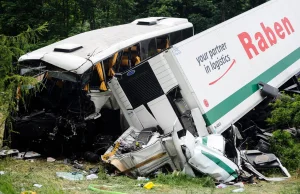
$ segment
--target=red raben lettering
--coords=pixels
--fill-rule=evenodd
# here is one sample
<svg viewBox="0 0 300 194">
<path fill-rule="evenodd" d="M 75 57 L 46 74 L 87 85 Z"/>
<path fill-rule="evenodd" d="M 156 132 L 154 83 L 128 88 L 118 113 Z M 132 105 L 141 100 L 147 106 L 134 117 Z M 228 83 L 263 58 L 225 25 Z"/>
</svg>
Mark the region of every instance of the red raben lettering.
<svg viewBox="0 0 300 194">
<path fill-rule="evenodd" d="M 294 32 L 294 29 L 291 23 L 287 17 L 283 17 L 285 18 L 281 19 L 282 24 L 278 23 L 280 22 L 275 22 L 273 25 L 273 29 L 270 27 L 264 25 L 264 23 L 260 23 L 263 33 L 259 32 L 255 33 L 254 37 L 256 41 L 253 41 L 251 37 L 247 32 L 243 32 L 238 35 L 238 37 L 243 47 L 249 58 L 250 59 L 252 59 L 254 54 L 259 56 L 259 50 L 262 52 L 266 51 L 269 47 L 274 45 L 277 44 L 277 36 L 281 39 L 285 39 L 286 38 L 286 34 L 289 35 Z M 257 42 L 257 47 L 255 43 L 255 42 Z"/>
</svg>

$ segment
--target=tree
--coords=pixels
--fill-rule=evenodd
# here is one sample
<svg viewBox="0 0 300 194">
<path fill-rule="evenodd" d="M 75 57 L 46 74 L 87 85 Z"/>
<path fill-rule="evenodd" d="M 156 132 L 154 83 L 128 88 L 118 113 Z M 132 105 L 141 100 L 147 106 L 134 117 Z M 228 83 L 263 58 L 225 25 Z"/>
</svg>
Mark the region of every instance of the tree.
<svg viewBox="0 0 300 194">
<path fill-rule="evenodd" d="M 1 116 L 0 121 L 0 129 L 2 125 L 3 126 L 6 119 L 10 119 L 9 115 L 14 112 L 17 108 L 17 99 L 22 100 L 24 97 L 17 96 L 19 92 L 23 94 L 27 94 L 31 91 L 27 89 L 28 85 L 37 85 L 37 80 L 31 77 L 22 76 L 16 73 L 17 67 L 16 62 L 19 56 L 23 54 L 30 43 L 35 43 L 38 39 L 40 34 L 46 31 L 47 23 L 45 24 L 35 29 L 28 28 L 25 32 L 23 32 L 18 35 L 14 36 L 10 36 L 0 35 L 0 112 Z M 0 131 L 0 147 L 1 147 L 4 130 Z"/>
</svg>

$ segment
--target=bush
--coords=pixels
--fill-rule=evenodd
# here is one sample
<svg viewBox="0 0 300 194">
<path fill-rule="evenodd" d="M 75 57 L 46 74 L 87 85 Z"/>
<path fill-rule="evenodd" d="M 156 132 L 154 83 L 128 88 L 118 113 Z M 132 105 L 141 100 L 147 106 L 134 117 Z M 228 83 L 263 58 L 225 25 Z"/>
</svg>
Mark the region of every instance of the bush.
<svg viewBox="0 0 300 194">
<path fill-rule="evenodd" d="M 284 166 L 290 171 L 295 171 L 300 168 L 300 142 L 293 137 L 292 136 L 289 132 L 280 130 L 275 130 L 277 131 L 273 132 L 273 136 L 271 139 L 271 150 L 281 161 Z"/>
<path fill-rule="evenodd" d="M 281 98 L 270 104 L 271 108 L 272 108 L 271 115 L 266 121 L 269 125 L 272 125 L 282 129 L 292 127 L 300 128 L 300 95 L 295 94 L 291 97 L 287 95 L 283 95 Z"/>
</svg>

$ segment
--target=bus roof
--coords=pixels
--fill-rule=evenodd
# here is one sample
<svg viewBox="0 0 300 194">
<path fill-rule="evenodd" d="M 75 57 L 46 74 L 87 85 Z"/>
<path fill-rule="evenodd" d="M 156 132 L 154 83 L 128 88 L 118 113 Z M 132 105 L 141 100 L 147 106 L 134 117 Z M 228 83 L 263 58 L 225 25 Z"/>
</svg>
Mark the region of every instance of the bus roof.
<svg viewBox="0 0 300 194">
<path fill-rule="evenodd" d="M 39 60 L 47 62 L 58 67 L 78 74 L 82 74 L 94 64 L 108 57 L 118 51 L 134 44 L 142 40 L 144 40 L 179 30 L 194 26 L 186 19 L 178 18 L 150 17 L 152 18 L 144 18 L 133 21 L 132 23 L 109 27 L 86 32 L 70 37 L 47 46 L 26 54 L 20 57 L 18 61 Z"/>
</svg>

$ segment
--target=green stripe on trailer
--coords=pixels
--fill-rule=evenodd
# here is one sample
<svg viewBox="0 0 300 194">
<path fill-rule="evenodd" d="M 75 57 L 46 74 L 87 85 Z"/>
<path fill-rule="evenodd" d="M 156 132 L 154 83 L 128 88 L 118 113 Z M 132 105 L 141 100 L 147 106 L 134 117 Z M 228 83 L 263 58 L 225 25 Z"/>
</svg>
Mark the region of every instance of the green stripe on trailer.
<svg viewBox="0 0 300 194">
<path fill-rule="evenodd" d="M 237 172 L 231 168 L 225 163 L 218 158 L 211 154 L 202 150 L 201 153 L 205 156 L 211 160 L 216 164 L 223 169 L 230 175 L 235 178 L 239 177 L 238 176 Z"/>
<path fill-rule="evenodd" d="M 207 126 L 209 126 L 214 123 L 246 99 L 251 95 L 257 91 L 259 90 L 258 84 L 260 81 L 263 82 L 267 83 L 293 64 L 298 60 L 300 59 L 300 47 L 294 51 L 257 77 L 241 88 L 230 96 L 203 115 L 203 117 L 206 122 Z"/>
<path fill-rule="evenodd" d="M 207 137 L 202 137 L 202 144 L 206 146 L 207 146 L 207 139 L 208 141 Z"/>
</svg>

